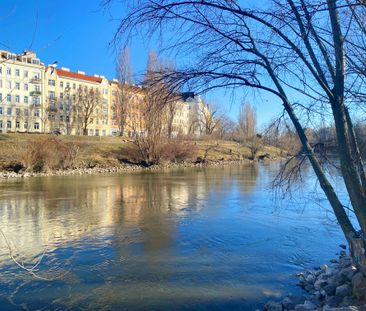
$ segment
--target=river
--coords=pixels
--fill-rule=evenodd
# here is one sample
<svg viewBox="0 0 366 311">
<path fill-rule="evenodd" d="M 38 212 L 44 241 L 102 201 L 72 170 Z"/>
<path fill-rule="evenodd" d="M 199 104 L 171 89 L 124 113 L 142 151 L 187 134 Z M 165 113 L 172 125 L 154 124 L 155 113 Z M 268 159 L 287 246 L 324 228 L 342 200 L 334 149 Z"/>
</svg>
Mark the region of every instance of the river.
<svg viewBox="0 0 366 311">
<path fill-rule="evenodd" d="M 4 237 L 0 235 L 0 310 L 243 310 L 254 310 L 268 300 L 292 292 L 300 292 L 295 283 L 294 273 L 322 264 L 334 257 L 344 239 L 310 171 L 304 173 L 304 182 L 293 190 L 292 196 L 283 199 L 270 189 L 271 182 L 278 171 L 278 163 L 267 164 L 180 169 L 170 171 L 94 176 L 41 177 L 3 181 L 0 185 L 0 222 Z M 35 270 L 36 277 L 18 267 L 10 257 L 10 253 L 29 269 L 42 258 Z"/>
</svg>

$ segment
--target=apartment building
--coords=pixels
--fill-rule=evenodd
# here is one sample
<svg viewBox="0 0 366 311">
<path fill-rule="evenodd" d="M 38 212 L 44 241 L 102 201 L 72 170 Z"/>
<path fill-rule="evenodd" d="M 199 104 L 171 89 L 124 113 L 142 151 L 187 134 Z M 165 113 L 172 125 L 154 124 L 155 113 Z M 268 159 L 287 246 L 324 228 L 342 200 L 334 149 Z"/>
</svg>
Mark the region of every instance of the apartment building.
<svg viewBox="0 0 366 311">
<path fill-rule="evenodd" d="M 62 134 L 75 135 L 105 136 L 110 135 L 109 121 L 110 109 L 109 92 L 110 94 L 109 82 L 105 77 L 97 75 L 91 76 L 82 71 L 72 72 L 67 68 L 55 69 L 51 67 L 46 67 L 44 86 L 46 95 L 44 109 L 47 116 L 45 124 L 45 132 L 58 132 Z"/>
<path fill-rule="evenodd" d="M 0 50 L 0 132 L 43 132 L 43 122 L 44 116 L 41 109 L 44 101 L 43 86 L 44 67 L 34 52 L 26 51 L 19 55 L 12 53 L 8 51 Z"/>
<path fill-rule="evenodd" d="M 101 75 L 88 75 L 82 71 L 74 72 L 65 67 L 47 66 L 43 64 L 34 52 L 25 51 L 21 54 L 16 54 L 0 49 L 0 132 L 43 133 L 57 133 L 71 135 L 79 135 L 100 136 L 121 135 L 128 137 L 145 136 L 143 112 L 145 97 L 145 91 L 141 86 L 131 85 L 120 85 L 118 81 L 114 79 L 110 81 Z M 191 93 L 184 93 L 175 103 L 171 134 L 173 137 L 192 134 L 196 136 L 202 135 L 203 131 L 202 126 L 207 107 L 200 98 Z"/>
</svg>

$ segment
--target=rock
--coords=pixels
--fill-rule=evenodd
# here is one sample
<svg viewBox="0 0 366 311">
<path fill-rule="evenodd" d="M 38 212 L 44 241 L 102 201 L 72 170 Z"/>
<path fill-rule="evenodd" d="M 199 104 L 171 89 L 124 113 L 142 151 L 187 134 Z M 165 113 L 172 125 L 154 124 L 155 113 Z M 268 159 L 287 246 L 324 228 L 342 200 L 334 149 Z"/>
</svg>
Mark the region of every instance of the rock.
<svg viewBox="0 0 366 311">
<path fill-rule="evenodd" d="M 354 295 L 360 300 L 365 300 L 366 298 L 366 277 L 364 276 L 362 272 L 357 272 L 352 278 L 352 286 Z"/>
<path fill-rule="evenodd" d="M 327 267 L 325 271 L 325 275 L 327 276 L 331 276 L 335 274 L 335 272 L 336 274 L 338 270 L 334 267 Z"/>
<path fill-rule="evenodd" d="M 358 307 L 354 306 L 340 307 L 336 307 L 324 306 L 323 309 L 323 311 L 359 311 L 360 309 Z"/>
<path fill-rule="evenodd" d="M 331 259 L 330 262 L 333 263 L 338 263 L 338 260 L 336 259 Z"/>
<path fill-rule="evenodd" d="M 318 307 L 315 304 L 310 301 L 306 300 L 303 304 L 297 305 L 295 307 L 295 311 L 311 311 L 316 309 Z"/>
<path fill-rule="evenodd" d="M 283 299 L 282 304 L 283 308 L 289 310 L 290 310 L 294 309 L 295 305 L 291 298 L 289 297 L 287 297 Z"/>
<path fill-rule="evenodd" d="M 327 296 L 326 299 L 326 304 L 331 307 L 338 307 L 343 301 L 343 297 L 337 296 Z"/>
<path fill-rule="evenodd" d="M 311 284 L 315 284 L 313 283 L 317 280 L 316 279 L 315 275 L 311 274 L 309 274 L 305 279 L 307 283 Z"/>
<path fill-rule="evenodd" d="M 345 268 L 340 271 L 340 275 L 344 277 L 345 277 L 346 280 L 351 281 L 353 276 L 357 271 L 357 270 L 354 266 L 350 266 L 350 267 Z"/>
<path fill-rule="evenodd" d="M 326 295 L 331 296 L 335 295 L 336 291 L 336 286 L 332 284 L 327 284 L 327 285 L 323 287 L 323 289 L 326 294 Z"/>
<path fill-rule="evenodd" d="M 325 263 L 324 265 L 320 266 L 321 271 L 324 272 L 325 272 L 328 267 Z"/>
<path fill-rule="evenodd" d="M 325 279 L 321 278 L 319 278 L 315 281 L 314 286 L 314 288 L 317 290 L 321 290 L 322 288 L 328 284 L 328 283 Z"/>
<path fill-rule="evenodd" d="M 283 309 L 282 304 L 278 302 L 270 301 L 264 306 L 264 310 L 271 311 L 282 311 Z"/>
<path fill-rule="evenodd" d="M 346 248 L 347 250 L 347 246 L 344 244 L 340 244 L 339 247 L 345 250 Z"/>
<path fill-rule="evenodd" d="M 347 284 L 343 284 L 345 285 L 338 286 L 336 289 L 336 296 L 341 297 L 343 297 L 348 296 L 352 294 L 352 290 L 350 286 Z"/>
</svg>

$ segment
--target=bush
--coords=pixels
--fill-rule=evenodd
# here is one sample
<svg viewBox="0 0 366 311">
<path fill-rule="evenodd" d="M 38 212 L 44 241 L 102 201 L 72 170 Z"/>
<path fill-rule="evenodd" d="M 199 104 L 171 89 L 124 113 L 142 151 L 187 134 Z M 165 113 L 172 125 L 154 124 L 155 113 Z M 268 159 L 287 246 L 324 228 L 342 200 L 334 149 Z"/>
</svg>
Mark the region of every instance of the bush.
<svg viewBox="0 0 366 311">
<path fill-rule="evenodd" d="M 73 167 L 75 164 L 79 154 L 79 146 L 72 142 L 66 142 L 54 137 L 47 137 L 49 138 L 44 138 L 27 142 L 24 144 L 16 143 L 11 153 L 14 160 L 28 171 L 37 172 L 45 172 L 56 169 L 65 169 Z"/>
<path fill-rule="evenodd" d="M 187 160 L 191 160 L 195 152 L 195 148 L 196 148 L 193 144 L 183 141 L 175 140 L 174 140 L 166 142 L 163 146 L 162 151 L 162 159 L 163 159 L 170 162 L 182 162 Z"/>
</svg>

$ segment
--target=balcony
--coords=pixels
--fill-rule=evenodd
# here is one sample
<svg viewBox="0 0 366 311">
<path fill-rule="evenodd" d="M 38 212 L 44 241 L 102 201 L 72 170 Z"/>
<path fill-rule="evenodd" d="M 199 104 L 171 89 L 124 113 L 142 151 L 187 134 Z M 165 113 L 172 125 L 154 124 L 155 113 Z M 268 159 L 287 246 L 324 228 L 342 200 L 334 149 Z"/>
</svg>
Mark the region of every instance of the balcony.
<svg viewBox="0 0 366 311">
<path fill-rule="evenodd" d="M 37 84 L 41 83 L 41 79 L 37 77 L 32 78 L 30 79 L 30 83 Z"/>
<path fill-rule="evenodd" d="M 41 91 L 31 91 L 30 94 L 30 96 L 40 96 L 41 95 Z"/>
<path fill-rule="evenodd" d="M 41 104 L 39 103 L 32 103 L 31 106 L 33 108 L 40 108 L 41 106 Z"/>
</svg>

